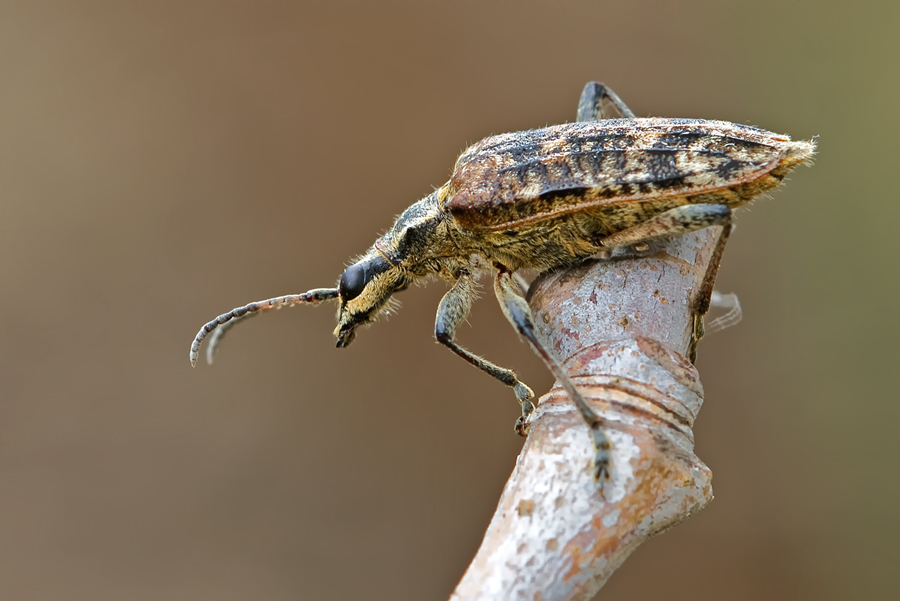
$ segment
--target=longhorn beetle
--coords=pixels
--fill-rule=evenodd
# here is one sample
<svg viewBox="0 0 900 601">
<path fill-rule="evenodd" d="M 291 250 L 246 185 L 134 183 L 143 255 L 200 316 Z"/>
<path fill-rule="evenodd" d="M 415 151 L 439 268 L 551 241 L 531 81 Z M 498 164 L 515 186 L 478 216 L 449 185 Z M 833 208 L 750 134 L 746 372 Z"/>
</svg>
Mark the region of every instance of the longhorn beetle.
<svg viewBox="0 0 900 601">
<path fill-rule="evenodd" d="M 449 182 L 405 210 L 386 234 L 342 273 L 337 288 L 325 288 L 251 303 L 219 316 L 202 327 L 190 347 L 190 362 L 195 366 L 203 339 L 212 332 L 206 354 L 209 363 L 224 332 L 241 320 L 267 310 L 337 299 L 339 303 L 335 333 L 338 348 L 350 345 L 359 326 L 374 321 L 387 307 L 392 295 L 417 279 L 434 274 L 452 284 L 437 308 L 435 339 L 465 360 L 513 389 L 522 411 L 516 429 L 524 435 L 527 417 L 533 410 L 533 391 L 515 375 L 458 345 L 454 340 L 455 329 L 467 317 L 475 295 L 475 277 L 483 271 L 493 271 L 494 292 L 506 317 L 535 350 L 567 392 L 587 424 L 596 450 L 593 471 L 596 480 L 609 479 L 611 447 L 600 418 L 583 398 L 556 357 L 536 336 L 533 317 L 514 275 L 521 268 L 545 269 L 567 265 L 610 250 L 713 226 L 724 226 L 716 257 L 692 302 L 698 317 L 707 312 L 719 257 L 731 228 L 732 209 L 779 185 L 792 168 L 810 161 L 816 147 L 812 141 L 798 141 L 757 128 L 720 121 L 636 117 L 611 89 L 592 81 L 584 89 L 577 109 L 577 122 L 488 137 L 465 150 L 458 159 Z"/>
</svg>

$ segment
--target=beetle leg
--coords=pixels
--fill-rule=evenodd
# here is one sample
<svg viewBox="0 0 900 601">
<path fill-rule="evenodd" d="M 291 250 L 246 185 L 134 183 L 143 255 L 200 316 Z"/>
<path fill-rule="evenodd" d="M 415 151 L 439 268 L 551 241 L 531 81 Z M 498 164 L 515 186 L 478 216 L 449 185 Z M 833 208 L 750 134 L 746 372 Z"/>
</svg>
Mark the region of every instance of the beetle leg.
<svg viewBox="0 0 900 601">
<path fill-rule="evenodd" d="M 714 290 L 710 299 L 710 307 L 714 307 L 725 310 L 725 313 L 712 320 L 709 324 L 705 325 L 705 329 L 707 333 L 715 333 L 731 327 L 738 324 L 742 319 L 742 309 L 737 295 L 733 293 L 724 294 Z"/>
<path fill-rule="evenodd" d="M 659 214 L 637 225 L 608 236 L 600 241 L 603 248 L 607 249 L 641 243 L 657 238 L 679 235 L 712 226 L 723 226 L 723 230 L 717 242 L 705 274 L 690 301 L 694 319 L 693 333 L 688 355 L 690 362 L 695 361 L 697 344 L 704 334 L 703 317 L 708 311 L 718 270 L 726 243 L 733 228 L 731 210 L 727 205 L 704 204 L 692 204 L 677 207 Z"/>
<path fill-rule="evenodd" d="M 622 118 L 635 118 L 635 115 L 611 89 L 599 82 L 591 81 L 585 87 L 580 98 L 577 111 L 577 121 L 580 122 Z"/>
<path fill-rule="evenodd" d="M 517 423 L 516 431 L 521 435 L 525 436 L 524 419 L 535 409 L 532 400 L 534 393 L 530 388 L 519 380 L 514 372 L 496 365 L 458 345 L 452 340 L 458 326 L 469 314 L 475 295 L 475 285 L 472 277 L 467 270 L 461 270 L 455 283 L 442 299 L 437 310 L 435 326 L 435 339 L 474 366 L 480 369 L 506 385 L 512 388 L 522 410 L 522 416 Z"/>
<path fill-rule="evenodd" d="M 542 359 L 563 387 L 589 427 L 595 449 L 594 468 L 594 476 L 597 481 L 609 479 L 610 450 L 611 445 L 602 425 L 601 419 L 588 404 L 574 385 L 565 369 L 552 353 L 541 343 L 536 334 L 533 317 L 527 302 L 517 291 L 517 285 L 510 270 L 497 263 L 498 272 L 494 282 L 495 293 L 506 316 L 520 334 L 526 338 L 534 350 Z"/>
<path fill-rule="evenodd" d="M 733 227 L 730 218 L 724 224 L 723 230 L 718 240 L 703 280 L 692 300 L 693 308 L 696 313 L 702 316 L 706 314 L 710 307 L 714 286 L 724 249 Z M 738 316 L 740 313 L 740 309 L 738 304 Z"/>
<path fill-rule="evenodd" d="M 636 225 L 603 238 L 599 242 L 604 249 L 609 249 L 642 243 L 658 238 L 676 236 L 717 225 L 730 226 L 732 217 L 731 209 L 724 205 L 702 204 L 694 204 L 676 207 L 659 214 Z M 724 241 L 717 246 L 716 252 L 719 257 L 724 249 Z M 715 271 L 709 284 L 711 287 L 715 277 Z M 727 239 L 727 231 L 722 237 Z"/>
<path fill-rule="evenodd" d="M 688 358 L 692 363 L 696 361 L 697 345 L 705 332 L 703 318 L 709 310 L 714 290 L 714 286 L 724 249 L 733 227 L 730 217 L 724 225 L 723 230 L 717 242 L 703 279 L 691 301 L 694 318 L 694 328 Z M 740 307 L 735 295 L 734 300 L 737 305 L 737 319 L 740 319 Z"/>
</svg>

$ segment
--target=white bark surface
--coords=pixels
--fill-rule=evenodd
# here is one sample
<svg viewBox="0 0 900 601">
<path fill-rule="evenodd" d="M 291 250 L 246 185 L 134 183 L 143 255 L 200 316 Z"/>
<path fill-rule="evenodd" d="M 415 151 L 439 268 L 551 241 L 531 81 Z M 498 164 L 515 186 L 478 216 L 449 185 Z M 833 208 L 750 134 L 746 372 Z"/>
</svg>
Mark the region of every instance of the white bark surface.
<svg viewBox="0 0 900 601">
<path fill-rule="evenodd" d="M 592 599 L 617 567 L 641 542 L 698 512 L 712 499 L 711 472 L 694 454 L 692 427 L 704 397 L 697 372 L 687 358 L 696 332 L 690 300 L 703 278 L 722 229 L 709 229 L 657 243 L 646 252 L 593 262 L 538 277 L 530 289 L 529 300 L 543 339 L 564 363 L 587 400 L 603 418 L 613 445 L 611 479 L 601 486 L 593 480 L 591 466 L 593 452 L 586 425 L 558 384 L 543 397 L 529 421 L 531 430 L 477 554 L 451 597 L 451 601 L 524 599 L 547 601 Z"/>
</svg>

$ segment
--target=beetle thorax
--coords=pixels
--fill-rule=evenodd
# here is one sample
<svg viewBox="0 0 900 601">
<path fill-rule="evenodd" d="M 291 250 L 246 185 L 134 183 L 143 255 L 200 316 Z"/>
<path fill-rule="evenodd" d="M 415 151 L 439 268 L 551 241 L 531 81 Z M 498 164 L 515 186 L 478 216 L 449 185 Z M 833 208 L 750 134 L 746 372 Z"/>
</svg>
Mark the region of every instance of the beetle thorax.
<svg viewBox="0 0 900 601">
<path fill-rule="evenodd" d="M 441 270 L 442 259 L 459 257 L 460 251 L 453 241 L 450 231 L 451 227 L 446 215 L 440 208 L 437 199 L 437 193 L 433 193 L 412 205 L 401 214 L 387 233 L 375 242 L 375 249 L 385 257 L 390 263 L 415 276 L 420 276 L 437 273 Z"/>
</svg>

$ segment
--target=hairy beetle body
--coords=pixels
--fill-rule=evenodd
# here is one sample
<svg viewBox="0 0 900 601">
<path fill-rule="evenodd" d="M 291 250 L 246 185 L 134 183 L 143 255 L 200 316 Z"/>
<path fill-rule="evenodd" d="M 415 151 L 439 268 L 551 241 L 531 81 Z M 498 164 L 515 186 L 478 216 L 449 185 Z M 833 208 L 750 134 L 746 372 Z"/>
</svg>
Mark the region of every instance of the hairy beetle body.
<svg viewBox="0 0 900 601">
<path fill-rule="evenodd" d="M 649 119 L 621 119 L 567 124 L 486 138 L 462 152 L 449 183 L 405 212 L 390 231 L 374 245 L 391 262 L 399 265 L 415 246 L 418 267 L 440 274 L 441 270 L 435 261 L 467 254 L 477 254 L 516 269 L 525 267 L 548 268 L 590 256 L 602 249 L 603 239 L 678 206 L 705 204 L 738 207 L 779 184 L 789 170 L 810 157 L 812 143 L 800 142 L 756 128 L 719 121 L 653 118 Z M 423 243 L 416 245 L 403 234 L 411 225 Z"/>
<path fill-rule="evenodd" d="M 195 364 L 203 337 L 213 332 L 207 351 L 209 361 L 222 334 L 236 322 L 264 310 L 338 298 L 337 347 L 350 345 L 359 326 L 373 321 L 388 306 L 392 295 L 423 276 L 436 275 L 453 284 L 438 306 L 434 337 L 456 354 L 512 388 L 523 410 L 516 429 L 524 434 L 534 393 L 511 372 L 472 353 L 453 341 L 456 328 L 466 318 L 474 298 L 476 273 L 494 269 L 494 289 L 506 317 L 549 366 L 587 422 L 596 450 L 594 473 L 599 480 L 609 477 L 610 446 L 599 416 L 588 406 L 562 366 L 536 336 L 531 312 L 512 276 L 520 268 L 546 269 L 568 264 L 611 249 L 718 225 L 725 228 L 714 260 L 692 307 L 699 319 L 707 311 L 720 255 L 731 226 L 731 210 L 779 184 L 791 169 L 810 160 L 815 144 L 728 122 L 690 119 L 638 118 L 606 87 L 591 81 L 585 89 L 578 110 L 578 122 L 489 137 L 463 151 L 447 184 L 405 210 L 386 234 L 344 271 L 337 287 L 253 303 L 220 316 L 203 327 L 191 346 L 191 362 Z"/>
</svg>

